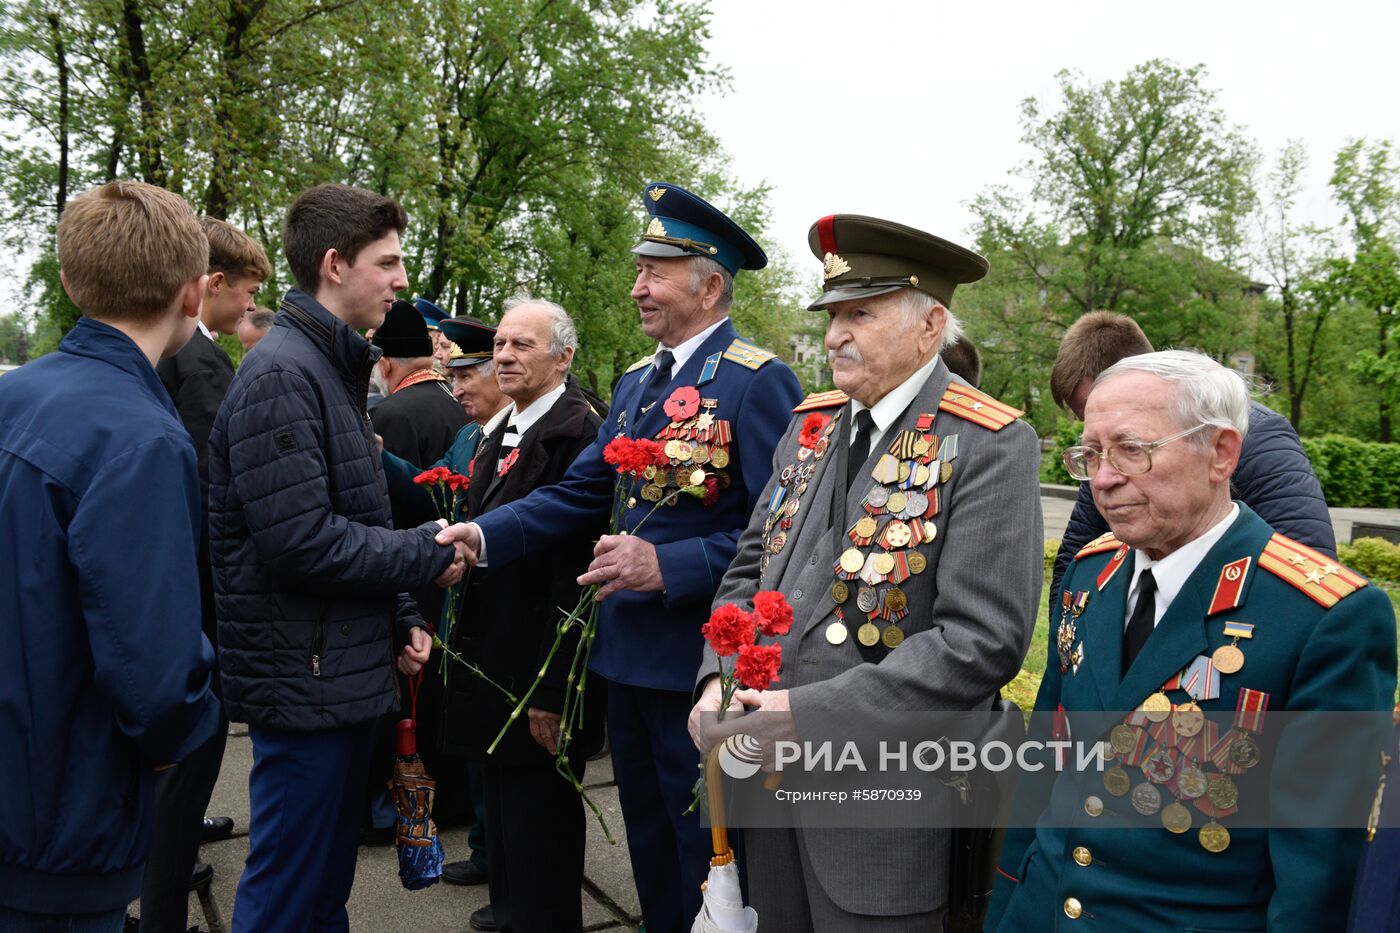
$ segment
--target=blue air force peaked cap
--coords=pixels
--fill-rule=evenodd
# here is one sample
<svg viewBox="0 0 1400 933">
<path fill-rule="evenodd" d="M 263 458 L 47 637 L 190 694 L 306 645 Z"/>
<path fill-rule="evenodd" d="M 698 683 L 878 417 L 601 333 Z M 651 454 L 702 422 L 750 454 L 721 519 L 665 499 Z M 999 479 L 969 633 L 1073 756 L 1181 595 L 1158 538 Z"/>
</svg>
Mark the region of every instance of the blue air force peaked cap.
<svg viewBox="0 0 1400 933">
<path fill-rule="evenodd" d="M 453 369 L 478 365 L 491 359 L 496 329 L 467 314 L 456 318 L 449 318 L 440 322 L 439 328 L 454 345 L 446 366 Z"/>
<path fill-rule="evenodd" d="M 715 260 L 733 275 L 741 269 L 758 270 L 767 264 L 766 254 L 745 230 L 707 201 L 676 185 L 664 182 L 652 182 L 644 190 L 643 202 L 650 219 L 640 241 L 631 252 L 640 255 L 662 257 L 703 256 Z"/>
<path fill-rule="evenodd" d="M 426 298 L 419 297 L 414 300 L 414 306 L 423 319 L 429 330 L 439 330 L 439 324 L 450 317 L 448 313 Z"/>
</svg>

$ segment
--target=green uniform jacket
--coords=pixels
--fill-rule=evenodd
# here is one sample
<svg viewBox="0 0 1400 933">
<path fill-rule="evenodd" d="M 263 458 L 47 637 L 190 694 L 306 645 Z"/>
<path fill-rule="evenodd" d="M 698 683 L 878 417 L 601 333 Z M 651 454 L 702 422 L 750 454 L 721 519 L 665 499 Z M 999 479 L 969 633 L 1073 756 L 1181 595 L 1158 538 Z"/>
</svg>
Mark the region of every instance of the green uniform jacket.
<svg viewBox="0 0 1400 933">
<path fill-rule="evenodd" d="M 1132 711 L 1196 658 L 1232 641 L 1222 632 L 1226 620 L 1253 624 L 1253 638 L 1239 643 L 1247 661 L 1238 673 L 1220 676 L 1219 696 L 1199 706 L 1232 719 L 1241 687 L 1269 693 L 1269 710 L 1389 710 L 1396 685 L 1396 619 L 1387 595 L 1320 555 L 1275 534 L 1269 525 L 1241 503 L 1240 515 L 1197 567 L 1158 624 L 1125 678 L 1120 671 L 1126 600 L 1135 558 L 1130 548 L 1111 576 L 1105 573 L 1118 551 L 1118 542 L 1101 540 L 1085 548 L 1065 575 L 1063 590 L 1089 596 L 1072 641 L 1083 648 L 1079 665 L 1063 673 L 1056 643 L 1060 606 L 1051 619 L 1049 656 L 1035 709 L 1048 721 L 1056 711 Z M 1098 771 L 1068 769 L 1055 778 L 1049 804 L 1033 828 L 1009 831 L 987 928 L 1008 933 L 1049 930 L 1175 931 L 1322 930 L 1343 927 L 1364 831 L 1360 829 L 1231 829 L 1229 815 L 1219 821 L 1232 833 L 1229 848 L 1213 854 L 1202 847 L 1197 834 L 1209 818 L 1191 806 L 1192 828 L 1178 835 L 1164 829 L 1159 816 L 1139 816 L 1126 797 L 1109 794 Z M 1232 563 L 1243 570 L 1237 605 L 1217 591 Z M 1368 774 L 1338 774 L 1337 792 L 1367 794 Z M 1246 774 L 1235 778 L 1241 797 L 1263 795 Z M 1085 800 L 1093 795 L 1103 803 L 1100 816 L 1086 816 Z M 1169 690 L 1173 705 L 1188 701 L 1183 690 Z M 1135 785 L 1144 779 L 1138 767 L 1126 768 Z M 1330 568 L 1321 585 L 1306 579 Z M 1090 742 L 1099 736 L 1074 734 L 1073 742 Z M 1280 767 L 1272 776 L 1276 785 L 1288 772 Z M 1163 790 L 1163 806 L 1174 798 Z"/>
<path fill-rule="evenodd" d="M 421 511 L 421 517 L 415 516 L 417 523 L 435 520 L 441 517 L 425 489 L 414 484 L 413 479 L 423 471 L 441 466 L 463 475 L 468 475 L 469 468 L 482 436 L 481 425 L 473 422 L 462 427 L 444 456 L 433 465 L 417 466 L 385 450 L 381 456 L 390 498 L 395 508 L 404 511 Z M 459 513 L 465 512 L 465 495 L 459 505 Z"/>
</svg>

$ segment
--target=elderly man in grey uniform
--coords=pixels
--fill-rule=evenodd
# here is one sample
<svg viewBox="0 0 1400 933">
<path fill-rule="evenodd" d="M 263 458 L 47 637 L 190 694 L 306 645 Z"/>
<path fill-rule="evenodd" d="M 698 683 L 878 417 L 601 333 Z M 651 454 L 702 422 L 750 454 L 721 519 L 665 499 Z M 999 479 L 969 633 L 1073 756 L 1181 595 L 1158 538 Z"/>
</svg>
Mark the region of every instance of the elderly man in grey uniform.
<svg viewBox="0 0 1400 933">
<path fill-rule="evenodd" d="M 949 308 L 954 287 L 986 275 L 984 258 L 937 237 L 886 220 L 839 214 L 818 221 L 809 232 L 810 248 L 824 263 L 824 293 L 811 307 L 828 313 L 826 340 L 837 390 L 808 397 L 775 452 L 773 474 L 715 599 L 747 607 L 758 590 L 779 590 L 789 599 L 796 615 L 789 634 L 759 640 L 783 645 L 782 689 L 738 692 L 736 700 L 748 707 L 792 714 L 986 709 L 1019 668 L 1032 634 L 1043 573 L 1037 437 L 1014 410 L 953 377 L 938 355 L 961 331 Z M 876 830 L 803 828 L 747 830 L 747 866 L 752 900 L 765 928 L 780 930 L 939 931 L 947 912 L 951 830 L 944 828 Z M 708 649 L 696 682 L 699 700 L 691 717 L 692 734 L 702 750 L 711 737 L 701 726 L 721 701 L 716 656 Z"/>
</svg>

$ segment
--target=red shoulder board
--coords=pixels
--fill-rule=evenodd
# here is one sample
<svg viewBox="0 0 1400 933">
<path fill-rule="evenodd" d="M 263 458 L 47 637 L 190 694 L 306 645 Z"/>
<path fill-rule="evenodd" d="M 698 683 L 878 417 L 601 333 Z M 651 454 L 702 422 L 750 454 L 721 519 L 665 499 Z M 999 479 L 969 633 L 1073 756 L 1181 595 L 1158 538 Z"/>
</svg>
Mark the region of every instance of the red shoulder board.
<svg viewBox="0 0 1400 933">
<path fill-rule="evenodd" d="M 1074 559 L 1078 559 L 1090 555 L 1110 550 L 1116 550 L 1122 543 L 1114 537 L 1113 532 L 1107 532 L 1085 545 L 1075 554 Z"/>
<path fill-rule="evenodd" d="M 1275 533 L 1259 557 L 1259 565 L 1300 590 L 1320 605 L 1329 608 L 1350 594 L 1366 586 L 1367 580 L 1326 556 L 1279 533 Z"/>
<path fill-rule="evenodd" d="M 998 431 L 1022 416 L 1024 412 L 1007 405 L 980 391 L 957 383 L 949 385 L 939 403 L 939 409 L 994 431 Z"/>
<path fill-rule="evenodd" d="M 797 406 L 793 409 L 794 413 L 843 405 L 850 399 L 842 390 L 834 390 L 809 395 Z"/>
</svg>

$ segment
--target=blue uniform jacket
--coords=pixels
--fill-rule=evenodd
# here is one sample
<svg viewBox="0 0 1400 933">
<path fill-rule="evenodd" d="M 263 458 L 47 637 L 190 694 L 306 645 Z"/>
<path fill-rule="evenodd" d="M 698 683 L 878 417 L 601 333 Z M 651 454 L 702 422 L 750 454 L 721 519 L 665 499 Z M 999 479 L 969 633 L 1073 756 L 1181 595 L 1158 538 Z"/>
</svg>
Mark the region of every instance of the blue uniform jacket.
<svg viewBox="0 0 1400 933">
<path fill-rule="evenodd" d="M 0 906 L 56 914 L 118 909 L 138 894 L 150 838 L 154 766 L 177 761 L 211 736 L 218 724 L 218 703 L 208 687 L 214 652 L 200 630 L 200 592 L 195 558 L 201 518 L 195 450 L 156 372 L 130 338 L 107 325 L 84 317 L 62 341 L 59 350 L 0 379 L 0 789 Z"/>
<path fill-rule="evenodd" d="M 1072 640 L 1083 649 L 1079 665 L 1061 673 L 1056 641 L 1060 612 L 1051 621 L 1047 669 L 1036 701 L 1037 727 L 1062 706 L 1068 713 L 1132 711 L 1196 658 L 1231 642 L 1224 634 L 1225 620 L 1253 624 L 1253 638 L 1239 642 L 1247 663 L 1235 674 L 1221 674 L 1218 698 L 1200 701 L 1201 710 L 1232 720 L 1241 687 L 1269 693 L 1268 711 L 1382 711 L 1390 709 L 1396 684 L 1396 621 L 1387 594 L 1365 585 L 1326 608 L 1312 597 L 1329 598 L 1303 574 L 1335 566 L 1327 556 L 1294 545 L 1241 503 L 1239 516 L 1197 567 L 1169 607 L 1125 677 L 1120 670 L 1126 599 L 1135 556 L 1131 550 L 1107 580 L 1102 575 L 1116 554 L 1116 540 L 1075 558 L 1064 578 L 1065 592 L 1089 594 Z M 1068 769 L 1054 780 L 1049 805 L 1034 828 L 1008 831 L 987 929 L 1003 931 L 1102 929 L 1123 933 L 1170 930 L 1325 930 L 1342 928 L 1363 836 L 1362 829 L 1231 828 L 1229 815 L 1220 819 L 1232 838 L 1223 853 L 1204 850 L 1197 835 L 1209 818 L 1191 805 L 1192 827 L 1178 836 L 1165 829 L 1157 816 L 1139 816 L 1126 796 L 1112 796 L 1097 771 Z M 1236 777 L 1241 799 L 1276 800 L 1289 793 L 1287 768 Z M 1338 770 L 1333 792 L 1345 800 L 1368 794 L 1375 777 Z M 1238 606 L 1215 603 L 1230 571 L 1247 557 Z M 1102 802 L 1102 814 L 1085 816 L 1090 795 Z M 1278 573 L 1280 553 L 1303 561 Z M 1173 705 L 1187 702 L 1184 690 L 1166 690 Z M 1144 780 L 1141 770 L 1124 766 L 1134 785 Z M 1099 736 L 1070 734 L 1073 742 L 1090 742 Z M 1163 806 L 1174 797 L 1164 790 Z"/>
<path fill-rule="evenodd" d="M 718 400 L 713 417 L 732 424 L 731 461 L 725 469 L 732 481 L 710 508 L 691 496 L 680 496 L 676 506 L 663 506 L 641 527 L 640 536 L 655 545 L 664 585 L 663 593 L 622 591 L 604 601 L 589 667 L 613 682 L 690 693 L 701 658 L 701 627 L 708 618 L 711 600 L 736 551 L 737 541 L 771 472 L 772 454 L 803 394 L 795 376 L 783 362 L 758 356 L 752 363 L 723 358 L 737 336 L 731 321 L 724 321 L 683 365 L 646 415 L 637 413 L 643 387 L 654 371 L 650 365 L 633 369 L 618 382 L 608 415 L 594 444 L 580 455 L 559 484 L 540 489 L 521 500 L 501 506 L 476 519 L 484 534 L 489 568 L 497 568 L 564 539 L 573 528 L 608 520 L 617 473 L 603 461 L 603 448 L 618 435 L 651 439 L 671 422 L 662 405 L 677 386 L 696 385 L 702 398 Z M 650 510 L 650 503 L 638 498 L 637 508 L 625 512 L 625 527 L 632 530 Z"/>
</svg>

